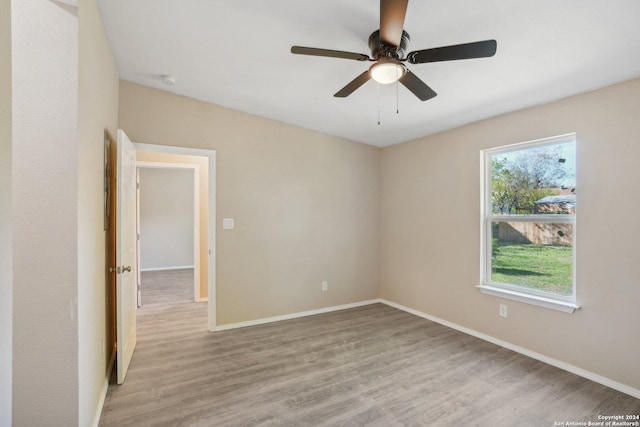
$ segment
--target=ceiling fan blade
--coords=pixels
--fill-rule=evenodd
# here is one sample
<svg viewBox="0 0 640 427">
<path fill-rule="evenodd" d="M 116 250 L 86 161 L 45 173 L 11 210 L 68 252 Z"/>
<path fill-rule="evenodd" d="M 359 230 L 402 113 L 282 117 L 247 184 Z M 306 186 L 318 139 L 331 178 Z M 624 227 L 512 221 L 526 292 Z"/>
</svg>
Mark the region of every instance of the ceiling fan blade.
<svg viewBox="0 0 640 427">
<path fill-rule="evenodd" d="M 296 46 L 291 47 L 291 53 L 296 54 L 317 56 L 339 58 L 345 59 L 349 59 L 361 61 L 367 61 L 370 59 L 368 55 L 357 53 L 348 52 L 316 48 Z"/>
<path fill-rule="evenodd" d="M 496 40 L 486 40 L 477 42 L 427 49 L 412 52 L 407 55 L 408 62 L 415 64 L 429 63 L 434 62 L 456 60 L 477 58 L 490 57 L 496 53 L 497 48 L 497 44 Z"/>
<path fill-rule="evenodd" d="M 405 74 L 399 81 L 410 91 L 423 102 L 437 96 L 437 93 L 430 88 L 430 87 L 414 74 L 409 70 L 407 69 Z"/>
<path fill-rule="evenodd" d="M 336 93 L 333 97 L 347 97 L 370 79 L 370 75 L 369 70 L 362 73 Z"/>
<path fill-rule="evenodd" d="M 380 40 L 385 43 L 392 46 L 398 46 L 400 45 L 408 3 L 408 0 L 380 0 Z"/>
</svg>

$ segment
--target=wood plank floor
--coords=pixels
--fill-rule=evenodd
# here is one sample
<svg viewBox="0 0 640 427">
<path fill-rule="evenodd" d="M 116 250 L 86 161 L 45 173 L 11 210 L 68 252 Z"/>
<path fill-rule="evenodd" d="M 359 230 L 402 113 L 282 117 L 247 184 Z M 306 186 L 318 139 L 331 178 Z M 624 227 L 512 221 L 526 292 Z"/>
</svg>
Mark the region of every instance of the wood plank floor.
<svg viewBox="0 0 640 427">
<path fill-rule="evenodd" d="M 194 268 L 190 269 L 163 270 L 155 271 L 145 271 L 141 273 L 142 305 L 145 306 L 155 304 L 173 304 L 181 302 L 194 302 Z"/>
<path fill-rule="evenodd" d="M 187 303 L 140 309 L 138 320 L 138 345 L 125 383 L 120 386 L 110 386 L 99 426 L 521 426 L 553 426 L 554 422 L 581 421 L 598 421 L 598 415 L 640 414 L 640 400 L 503 348 L 382 304 L 252 327 L 213 333 L 206 331 L 207 303 Z"/>
</svg>

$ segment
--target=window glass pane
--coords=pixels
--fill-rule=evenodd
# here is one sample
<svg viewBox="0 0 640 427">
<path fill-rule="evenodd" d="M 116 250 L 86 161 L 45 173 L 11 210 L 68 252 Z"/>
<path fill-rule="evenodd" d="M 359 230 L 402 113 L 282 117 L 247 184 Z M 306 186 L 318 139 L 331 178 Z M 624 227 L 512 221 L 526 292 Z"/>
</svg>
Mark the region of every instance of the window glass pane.
<svg viewBox="0 0 640 427">
<path fill-rule="evenodd" d="M 572 295 L 573 271 L 573 225 L 564 223 L 516 222 L 505 222 L 492 222 L 491 229 L 492 247 L 490 281 L 496 283 L 509 284 L 565 296 Z"/>
<path fill-rule="evenodd" d="M 575 200 L 576 196 L 575 179 L 575 142 L 564 142 L 557 144 L 536 146 L 492 154 L 490 158 L 491 162 L 491 206 L 493 214 L 526 214 L 530 215 L 543 214 L 575 214 Z"/>
</svg>

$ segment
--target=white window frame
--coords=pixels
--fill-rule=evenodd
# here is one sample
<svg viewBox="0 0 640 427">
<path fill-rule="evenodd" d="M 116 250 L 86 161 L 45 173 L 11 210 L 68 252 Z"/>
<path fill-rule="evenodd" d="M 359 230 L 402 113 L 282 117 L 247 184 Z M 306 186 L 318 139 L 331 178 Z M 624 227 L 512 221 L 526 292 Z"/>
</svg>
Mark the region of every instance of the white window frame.
<svg viewBox="0 0 640 427">
<path fill-rule="evenodd" d="M 563 135 L 483 150 L 480 152 L 481 165 L 481 250 L 480 283 L 477 287 L 482 293 L 518 301 L 568 313 L 572 313 L 580 307 L 576 304 L 576 225 L 577 207 L 574 215 L 551 214 L 547 215 L 516 215 L 494 214 L 491 197 L 492 173 L 492 157 L 498 154 L 511 152 L 531 148 L 573 142 L 577 146 L 576 133 Z M 492 224 L 497 222 L 520 222 L 557 223 L 572 224 L 572 244 L 572 294 L 568 296 L 526 288 L 522 286 L 491 282 L 491 257 L 492 249 L 491 230 Z"/>
</svg>

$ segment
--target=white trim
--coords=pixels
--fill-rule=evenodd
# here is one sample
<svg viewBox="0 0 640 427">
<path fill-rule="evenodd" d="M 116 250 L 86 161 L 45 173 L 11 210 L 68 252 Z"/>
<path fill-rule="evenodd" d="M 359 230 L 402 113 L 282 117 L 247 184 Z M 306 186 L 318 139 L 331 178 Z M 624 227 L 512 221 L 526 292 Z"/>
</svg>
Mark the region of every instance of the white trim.
<svg viewBox="0 0 640 427">
<path fill-rule="evenodd" d="M 483 284 L 475 286 L 484 294 L 500 297 L 525 303 L 572 314 L 576 310 L 581 308 L 574 303 L 553 298 L 548 298 L 528 293 L 524 293 L 513 290 L 506 289 Z"/>
<path fill-rule="evenodd" d="M 99 423 L 102 413 L 106 396 L 108 390 L 109 382 L 109 375 L 104 380 L 103 385 L 98 403 L 92 424 L 93 427 L 98 427 Z"/>
<path fill-rule="evenodd" d="M 136 161 L 136 166 L 145 168 L 168 169 L 199 169 L 199 165 L 195 164 L 187 163 L 170 163 L 164 162 L 142 161 Z"/>
<path fill-rule="evenodd" d="M 509 215 L 501 214 L 499 215 L 491 215 L 490 218 L 491 222 L 512 222 L 541 223 L 550 223 L 575 224 L 575 215 L 555 214 L 541 214 L 537 215 L 517 214 Z"/>
<path fill-rule="evenodd" d="M 194 269 L 193 265 L 189 266 L 179 266 L 161 267 L 149 268 L 141 269 L 140 271 L 144 272 L 155 271 L 174 270 L 189 269 Z"/>
<path fill-rule="evenodd" d="M 258 319 L 216 326 L 215 331 L 221 331 L 259 325 L 286 320 L 310 316 L 359 307 L 383 302 L 379 299 L 374 299 L 330 307 L 283 315 Z"/>
<path fill-rule="evenodd" d="M 102 414 L 107 393 L 108 392 L 109 380 L 112 374 L 113 368 L 115 364 L 116 346 L 114 345 L 111 355 L 109 363 L 107 369 L 107 373 L 103 383 L 103 386 L 101 392 L 92 424 L 92 427 L 98 427 L 100 419 Z"/>
<path fill-rule="evenodd" d="M 174 154 L 188 155 L 193 156 L 199 156 L 210 157 L 216 151 L 214 150 L 193 148 L 187 147 L 175 146 L 161 145 L 146 143 L 133 143 L 139 151 L 156 152 Z"/>
<path fill-rule="evenodd" d="M 579 308 L 576 304 L 577 300 L 576 273 L 577 248 L 576 241 L 576 215 L 509 215 L 493 213 L 491 196 L 492 174 L 492 157 L 496 155 L 530 148 L 561 144 L 573 143 L 577 152 L 577 136 L 575 132 L 561 135 L 513 144 L 501 147 L 485 149 L 480 151 L 480 168 L 481 172 L 480 181 L 481 200 L 480 207 L 480 240 L 481 244 L 480 253 L 480 283 L 478 287 L 482 293 L 570 313 Z M 572 286 L 571 295 L 567 296 L 545 292 L 509 284 L 498 283 L 491 281 L 492 261 L 492 225 L 499 222 L 555 223 L 572 224 Z"/>
<path fill-rule="evenodd" d="M 208 281 L 208 329 L 212 331 L 216 330 L 216 314 L 217 310 L 216 303 L 216 201 L 216 151 L 213 150 L 161 145 L 142 143 L 134 143 L 137 150 L 142 151 L 208 157 L 209 161 L 209 191 L 208 198 L 209 210 L 208 227 L 209 231 L 208 236 L 208 251 L 209 255 L 208 264 L 209 268 Z"/>
<path fill-rule="evenodd" d="M 537 147 L 549 145 L 554 145 L 572 142 L 576 142 L 576 132 L 569 133 L 527 141 L 520 142 L 499 147 L 490 148 L 482 150 L 483 151 L 498 154 L 511 152 L 520 150 L 524 147 Z"/>
<path fill-rule="evenodd" d="M 193 238 L 194 268 L 194 297 L 195 301 L 201 301 L 201 294 L 200 290 L 201 286 L 201 261 L 200 228 L 200 169 L 199 165 L 194 169 L 193 176 L 193 228 L 194 234 Z"/>
<path fill-rule="evenodd" d="M 467 334 L 492 343 L 548 364 L 603 385 L 634 397 L 640 399 L 640 390 L 618 382 L 584 369 L 513 344 L 491 336 L 427 314 L 422 312 L 381 298 L 379 302 L 406 312 Z"/>
</svg>

